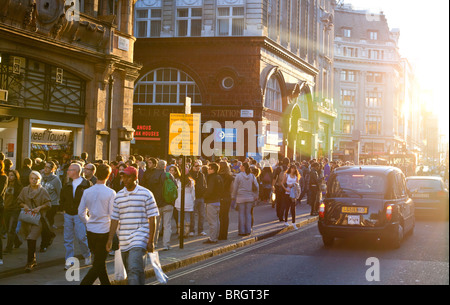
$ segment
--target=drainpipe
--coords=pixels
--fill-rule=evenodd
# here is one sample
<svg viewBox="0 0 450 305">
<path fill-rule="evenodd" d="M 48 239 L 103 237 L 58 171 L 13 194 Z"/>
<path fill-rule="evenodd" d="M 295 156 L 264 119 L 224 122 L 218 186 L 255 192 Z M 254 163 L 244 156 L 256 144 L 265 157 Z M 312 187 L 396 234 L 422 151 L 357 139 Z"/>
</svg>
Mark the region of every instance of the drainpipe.
<svg viewBox="0 0 450 305">
<path fill-rule="evenodd" d="M 109 88 L 108 97 L 108 101 L 107 122 L 107 129 L 108 133 L 107 140 L 107 159 L 109 163 L 111 160 L 111 140 L 112 120 L 112 108 L 113 94 L 113 90 L 114 80 L 112 74 L 111 76 L 110 74 L 108 83 L 109 85 L 108 90 Z"/>
</svg>

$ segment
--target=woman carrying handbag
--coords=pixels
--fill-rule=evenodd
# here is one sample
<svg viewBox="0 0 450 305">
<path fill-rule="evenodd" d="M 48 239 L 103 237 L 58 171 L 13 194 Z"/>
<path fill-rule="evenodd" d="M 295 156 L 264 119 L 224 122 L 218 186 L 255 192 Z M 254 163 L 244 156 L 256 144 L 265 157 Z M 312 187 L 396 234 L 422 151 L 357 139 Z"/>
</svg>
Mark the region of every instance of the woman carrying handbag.
<svg viewBox="0 0 450 305">
<path fill-rule="evenodd" d="M 22 223 L 21 228 L 21 232 L 27 241 L 28 251 L 27 263 L 25 267 L 25 272 L 31 272 L 36 265 L 36 241 L 41 234 L 45 215 L 45 210 L 51 208 L 51 200 L 49 194 L 40 184 L 42 177 L 40 173 L 36 171 L 32 171 L 29 176 L 30 185 L 23 188 L 17 199 L 17 202 L 22 209 L 19 219 Z M 31 213 L 34 215 L 40 215 L 40 221 L 36 224 L 27 221 L 23 216 L 24 213 Z"/>
</svg>

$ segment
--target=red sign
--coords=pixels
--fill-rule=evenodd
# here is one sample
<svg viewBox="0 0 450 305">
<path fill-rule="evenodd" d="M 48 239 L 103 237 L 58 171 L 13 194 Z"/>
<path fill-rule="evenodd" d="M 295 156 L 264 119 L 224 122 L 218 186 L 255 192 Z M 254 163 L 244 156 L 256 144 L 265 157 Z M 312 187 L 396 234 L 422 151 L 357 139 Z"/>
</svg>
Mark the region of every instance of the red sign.
<svg viewBox="0 0 450 305">
<path fill-rule="evenodd" d="M 153 141 L 160 141 L 160 136 L 159 131 L 152 130 L 152 125 L 137 125 L 135 129 L 134 135 L 134 139 L 136 140 Z"/>
</svg>

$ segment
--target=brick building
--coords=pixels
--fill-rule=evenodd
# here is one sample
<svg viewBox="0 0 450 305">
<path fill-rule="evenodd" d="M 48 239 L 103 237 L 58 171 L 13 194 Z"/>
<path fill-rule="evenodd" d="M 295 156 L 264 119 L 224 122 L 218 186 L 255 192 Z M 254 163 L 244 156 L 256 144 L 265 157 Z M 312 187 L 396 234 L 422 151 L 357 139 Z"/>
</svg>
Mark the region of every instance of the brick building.
<svg viewBox="0 0 450 305">
<path fill-rule="evenodd" d="M 263 127 L 254 140 L 267 151 L 298 160 L 328 154 L 332 148 L 333 119 L 337 116 L 332 107 L 332 67 L 333 19 L 334 1 L 240 0 L 198 0 L 156 1 L 143 0 L 136 3 L 135 20 L 135 58 L 143 67 L 136 83 L 134 97 L 134 127 L 136 131 L 132 152 L 167 158 L 168 148 L 168 120 L 170 112 L 184 112 L 183 103 L 186 96 L 191 98 L 193 113 L 201 113 L 202 124 L 212 120 L 220 123 L 225 133 L 225 121 L 262 122 Z M 217 139 L 223 142 L 232 141 L 236 146 L 236 137 L 231 136 Z M 269 131 L 270 122 L 278 122 L 278 132 Z M 245 153 L 252 156 L 257 153 L 246 146 Z M 223 155 L 225 151 L 217 151 L 216 155 Z"/>
</svg>

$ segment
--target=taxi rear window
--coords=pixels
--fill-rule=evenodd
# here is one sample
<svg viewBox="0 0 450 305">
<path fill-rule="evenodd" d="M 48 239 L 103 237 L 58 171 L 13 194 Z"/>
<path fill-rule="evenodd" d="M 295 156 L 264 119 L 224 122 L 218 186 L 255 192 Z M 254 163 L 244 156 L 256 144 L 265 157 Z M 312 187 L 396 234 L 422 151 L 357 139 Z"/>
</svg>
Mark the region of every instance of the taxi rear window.
<svg viewBox="0 0 450 305">
<path fill-rule="evenodd" d="M 337 174 L 330 185 L 330 195 L 338 197 L 350 197 L 359 196 L 360 193 L 369 194 L 384 194 L 385 188 L 385 181 L 386 177 L 377 175 L 367 174 Z"/>
</svg>

